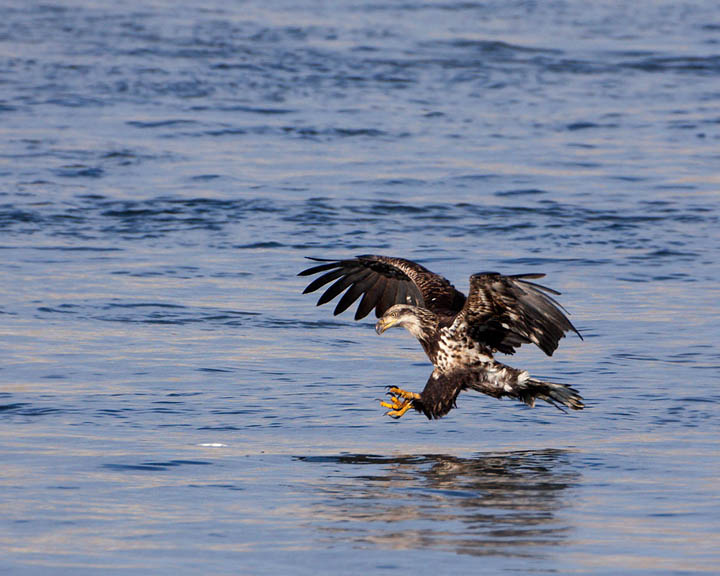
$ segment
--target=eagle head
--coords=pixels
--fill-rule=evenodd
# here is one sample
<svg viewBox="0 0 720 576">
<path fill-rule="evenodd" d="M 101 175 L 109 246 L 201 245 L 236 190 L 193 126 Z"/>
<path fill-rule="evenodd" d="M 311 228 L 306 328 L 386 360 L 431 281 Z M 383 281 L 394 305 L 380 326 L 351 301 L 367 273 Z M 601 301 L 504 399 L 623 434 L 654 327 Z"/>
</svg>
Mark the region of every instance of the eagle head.
<svg viewBox="0 0 720 576">
<path fill-rule="evenodd" d="M 389 328 L 395 326 L 401 326 L 405 328 L 418 339 L 426 339 L 429 334 L 436 329 L 438 321 L 437 315 L 427 309 L 405 304 L 397 304 L 388 309 L 376 324 L 376 333 L 381 334 Z"/>
</svg>

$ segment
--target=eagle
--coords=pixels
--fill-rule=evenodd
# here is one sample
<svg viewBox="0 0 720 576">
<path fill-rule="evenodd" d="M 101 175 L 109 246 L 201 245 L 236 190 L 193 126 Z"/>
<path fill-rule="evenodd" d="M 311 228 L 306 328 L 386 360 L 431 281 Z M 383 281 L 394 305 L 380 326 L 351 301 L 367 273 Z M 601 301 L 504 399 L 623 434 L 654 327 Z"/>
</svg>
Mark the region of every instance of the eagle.
<svg viewBox="0 0 720 576">
<path fill-rule="evenodd" d="M 389 399 L 380 403 L 391 417 L 399 418 L 412 408 L 431 419 L 441 418 L 455 407 L 459 393 L 470 389 L 496 398 L 513 397 L 532 407 L 538 398 L 564 411 L 563 407 L 581 411 L 584 407 L 583 400 L 576 389 L 568 385 L 537 380 L 526 371 L 508 366 L 494 359 L 494 353 L 513 354 L 522 344 L 533 343 L 550 357 L 557 348 L 560 340 L 569 330 L 583 338 L 564 313 L 561 305 L 554 299 L 561 293 L 532 281 L 545 277 L 540 273 L 505 275 L 494 272 L 475 273 L 471 276 L 468 297 L 459 291 L 445 278 L 410 260 L 378 255 L 362 255 L 354 258 L 339 260 L 307 258 L 318 263 L 300 272 L 299 276 L 320 275 L 307 286 L 303 293 L 311 293 L 333 282 L 318 299 L 317 306 L 323 305 L 343 293 L 334 310 L 335 315 L 342 313 L 360 298 L 354 320 L 365 318 L 373 309 L 377 318 L 376 333 L 381 334 L 391 327 L 402 326 L 417 338 L 434 367 L 422 393 L 409 392 L 396 386 L 389 386 Z"/>
</svg>

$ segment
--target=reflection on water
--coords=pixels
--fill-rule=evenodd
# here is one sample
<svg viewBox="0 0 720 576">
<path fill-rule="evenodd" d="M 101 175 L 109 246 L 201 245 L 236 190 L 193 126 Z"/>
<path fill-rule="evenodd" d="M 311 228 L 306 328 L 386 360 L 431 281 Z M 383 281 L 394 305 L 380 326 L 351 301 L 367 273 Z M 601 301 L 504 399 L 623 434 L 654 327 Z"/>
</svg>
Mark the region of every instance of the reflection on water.
<svg viewBox="0 0 720 576">
<path fill-rule="evenodd" d="M 565 542 L 570 526 L 557 515 L 572 502 L 572 489 L 580 480 L 580 474 L 569 464 L 569 453 L 561 450 L 543 450 L 484 454 L 469 458 L 442 455 L 396 456 L 347 455 L 328 457 L 300 457 L 302 461 L 330 466 L 327 483 L 317 488 L 317 500 L 313 506 L 314 525 L 319 526 L 327 545 L 337 540 L 403 550 L 433 548 L 475 555 L 529 556 L 542 553 L 539 548 L 534 552 L 533 547 L 553 546 Z"/>
</svg>

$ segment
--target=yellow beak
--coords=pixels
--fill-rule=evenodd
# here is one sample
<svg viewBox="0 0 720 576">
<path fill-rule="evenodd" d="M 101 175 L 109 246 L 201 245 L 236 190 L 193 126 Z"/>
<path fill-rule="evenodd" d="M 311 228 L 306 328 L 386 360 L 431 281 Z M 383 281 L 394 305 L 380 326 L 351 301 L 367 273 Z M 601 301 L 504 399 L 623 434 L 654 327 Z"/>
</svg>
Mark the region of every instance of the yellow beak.
<svg viewBox="0 0 720 576">
<path fill-rule="evenodd" d="M 377 321 L 375 328 L 377 334 L 379 335 L 381 334 L 396 323 L 397 323 L 397 318 L 388 318 L 382 317 Z"/>
</svg>

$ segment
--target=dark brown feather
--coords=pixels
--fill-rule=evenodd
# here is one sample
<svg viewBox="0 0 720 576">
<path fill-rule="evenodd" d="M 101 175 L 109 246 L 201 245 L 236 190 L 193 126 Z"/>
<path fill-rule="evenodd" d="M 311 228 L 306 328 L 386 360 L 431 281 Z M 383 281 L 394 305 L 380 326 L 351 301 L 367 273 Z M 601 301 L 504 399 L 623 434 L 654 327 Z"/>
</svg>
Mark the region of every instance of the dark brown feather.
<svg viewBox="0 0 720 576">
<path fill-rule="evenodd" d="M 342 312 L 362 295 L 356 314 L 356 319 L 364 318 L 374 307 L 377 317 L 381 315 L 391 306 L 399 303 L 416 305 L 444 315 L 454 315 L 461 310 L 465 301 L 465 296 L 454 288 L 448 280 L 409 260 L 373 255 L 363 255 L 354 259 L 340 260 L 310 259 L 322 263 L 302 271 L 298 275 L 305 276 L 320 273 L 325 273 L 309 284 L 303 293 L 312 292 L 331 282 L 335 281 L 319 299 L 318 305 L 324 304 L 335 298 L 345 290 L 352 290 L 352 295 L 343 298 L 335 309 Z M 354 275 L 362 272 L 368 272 L 367 281 L 362 283 L 361 287 L 357 287 L 358 278 Z"/>
<path fill-rule="evenodd" d="M 467 324 L 467 330 L 470 337 L 491 349 L 511 354 L 523 343 L 533 342 L 548 355 L 552 355 L 562 337 L 570 330 L 579 333 L 562 311 L 560 305 L 545 292 L 557 293 L 552 289 L 525 281 L 524 278 L 536 278 L 541 275 L 528 275 L 506 276 L 495 273 L 482 273 L 471 276 L 470 283 L 471 288 L 466 305 L 460 315 Z"/>
<path fill-rule="evenodd" d="M 385 289 L 381 298 L 376 308 L 377 313 L 381 316 L 392 306 L 396 303 L 397 289 L 397 282 L 386 282 Z"/>
<path fill-rule="evenodd" d="M 334 280 L 335 280 L 344 274 L 344 270 L 338 269 L 340 270 L 333 270 L 317 278 L 307 286 L 303 292 L 303 294 L 310 293 L 315 291 L 321 287 Z"/>
<path fill-rule="evenodd" d="M 398 283 L 396 298 L 395 298 L 398 303 L 407 304 L 408 302 L 408 290 L 407 283 L 403 282 Z"/>
<path fill-rule="evenodd" d="M 375 279 L 375 283 L 366 291 L 357 309 L 354 319 L 359 320 L 365 317 L 376 307 L 378 300 L 383 294 L 386 281 L 384 277 L 378 276 Z"/>
<path fill-rule="evenodd" d="M 327 289 L 325 293 L 319 298 L 317 305 L 321 305 L 333 299 L 346 289 L 348 287 L 356 281 L 364 277 L 368 272 L 361 270 L 360 271 L 352 273 L 346 276 L 343 276 Z"/>
<path fill-rule="evenodd" d="M 330 262 L 329 263 L 312 267 L 304 270 L 299 273 L 298 272 L 298 276 L 304 276 L 313 275 L 322 271 L 323 271 L 338 267 L 336 261 L 325 261 Z M 324 261 L 326 260 L 322 260 L 314 258 L 308 258 L 317 261 Z"/>
<path fill-rule="evenodd" d="M 349 288 L 341 298 L 332 314 L 337 315 L 343 312 L 350 306 L 370 287 L 372 278 L 369 271 L 365 271 L 362 277 L 356 280 L 354 284 Z"/>
</svg>

